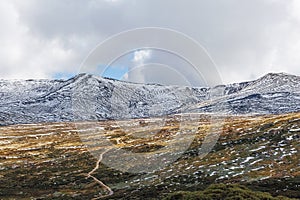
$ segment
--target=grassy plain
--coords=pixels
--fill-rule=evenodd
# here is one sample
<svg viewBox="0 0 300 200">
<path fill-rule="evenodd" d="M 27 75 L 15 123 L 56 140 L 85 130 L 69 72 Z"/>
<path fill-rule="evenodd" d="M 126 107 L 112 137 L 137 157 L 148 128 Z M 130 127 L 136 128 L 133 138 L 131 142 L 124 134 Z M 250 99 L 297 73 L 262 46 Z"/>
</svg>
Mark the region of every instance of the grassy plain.
<svg viewBox="0 0 300 200">
<path fill-rule="evenodd" d="M 50 123 L 6 126 L 0 127 L 0 199 L 96 199 L 110 193 L 107 189 L 88 174 L 94 169 L 93 176 L 111 189 L 114 193 L 104 199 L 154 199 L 171 198 L 169 193 L 176 194 L 180 191 L 187 195 L 193 195 L 210 187 L 222 187 L 218 184 L 225 184 L 223 191 L 227 191 L 232 184 L 239 184 L 241 192 L 248 190 L 267 192 L 274 196 L 280 195 L 295 198 L 300 198 L 300 142 L 300 112 L 285 115 L 212 117 L 207 115 L 194 114 L 187 116 L 174 115 L 163 118 L 140 119 L 117 121 L 58 123 Z M 125 166 L 123 172 L 99 162 L 99 166 L 95 169 L 96 164 L 102 151 L 104 159 L 108 159 L 121 163 L 126 163 L 126 159 L 118 154 L 113 154 L 114 150 L 119 149 L 135 154 L 144 153 L 154 155 L 158 153 L 172 155 L 172 148 L 166 149 L 166 145 L 177 147 L 177 143 L 187 145 L 182 152 L 173 150 L 180 155 L 175 161 L 160 170 L 147 173 L 128 173 L 137 165 L 144 165 L 138 161 L 131 166 Z M 209 132 L 213 132 L 216 125 L 220 128 L 219 138 L 211 151 L 206 156 L 202 157 L 202 143 Z M 178 134 L 183 134 L 178 142 Z"/>
</svg>

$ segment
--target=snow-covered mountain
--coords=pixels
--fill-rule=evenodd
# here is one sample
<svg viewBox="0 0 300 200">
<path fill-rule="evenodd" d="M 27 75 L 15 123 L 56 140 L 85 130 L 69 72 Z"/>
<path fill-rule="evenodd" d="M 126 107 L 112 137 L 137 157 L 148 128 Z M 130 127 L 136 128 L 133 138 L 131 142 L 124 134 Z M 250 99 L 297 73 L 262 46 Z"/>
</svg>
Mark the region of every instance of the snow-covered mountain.
<svg viewBox="0 0 300 200">
<path fill-rule="evenodd" d="M 222 105 L 219 111 L 226 114 L 275 114 L 295 112 L 300 112 L 300 77 L 283 73 L 270 73 L 256 80 L 252 81 L 219 86 L 215 87 L 223 91 L 223 95 L 221 97 L 213 99 L 208 104 L 205 102 L 195 105 L 188 109 L 189 112 L 210 112 L 216 109 Z"/>
<path fill-rule="evenodd" d="M 0 125 L 46 122 L 82 120 L 94 120 L 117 119 L 134 118 L 158 116 L 182 112 L 219 112 L 229 114 L 255 114 L 284 113 L 300 111 L 300 77 L 281 73 L 277 74 L 269 74 L 259 79 L 254 81 L 217 86 L 213 88 L 194 88 L 174 86 L 165 86 L 153 84 L 140 84 L 130 83 L 104 78 L 86 74 L 80 74 L 68 80 L 4 80 L 0 81 Z"/>
</svg>

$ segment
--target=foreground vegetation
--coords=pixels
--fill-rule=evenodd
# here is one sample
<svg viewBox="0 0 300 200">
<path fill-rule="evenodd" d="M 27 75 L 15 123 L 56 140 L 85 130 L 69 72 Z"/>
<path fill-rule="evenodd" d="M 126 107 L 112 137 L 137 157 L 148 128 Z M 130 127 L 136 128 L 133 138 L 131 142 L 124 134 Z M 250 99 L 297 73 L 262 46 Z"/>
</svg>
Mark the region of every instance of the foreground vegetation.
<svg viewBox="0 0 300 200">
<path fill-rule="evenodd" d="M 236 185 L 214 184 L 209 186 L 209 187 L 202 191 L 190 192 L 176 192 L 168 195 L 164 200 L 291 200 L 291 198 L 283 197 L 284 196 L 272 197 L 269 193 L 263 192 L 253 191 L 241 185 Z"/>
<path fill-rule="evenodd" d="M 222 125 L 222 131 L 216 144 L 210 153 L 203 158 L 198 154 L 205 136 L 212 125 L 210 116 L 200 115 L 180 120 L 178 116 L 171 116 L 166 118 L 142 119 L 123 121 L 89 122 L 71 123 L 56 123 L 19 125 L 0 127 L 0 199 L 91 199 L 112 194 L 104 199 L 201 199 L 204 195 L 206 199 L 219 197 L 213 195 L 234 199 L 274 199 L 279 195 L 295 198 L 300 198 L 300 157 L 299 153 L 300 125 L 300 112 L 291 114 L 249 117 L 228 117 L 216 121 Z M 129 173 L 112 168 L 101 163 L 96 155 L 103 154 L 103 159 L 109 159 L 120 162 L 125 161 L 118 155 L 113 153 L 115 149 L 121 149 L 135 153 L 148 153 L 152 155 L 158 152 L 162 152 L 165 146 L 173 142 L 172 138 L 180 131 L 195 134 L 193 141 L 176 161 L 160 170 L 149 173 Z M 101 132 L 110 143 L 101 144 L 98 136 Z M 101 181 L 110 188 L 106 188 L 95 180 Z M 260 193 L 255 191 L 269 192 L 274 198 L 265 193 Z M 285 199 L 278 196 L 277 199 Z"/>
</svg>

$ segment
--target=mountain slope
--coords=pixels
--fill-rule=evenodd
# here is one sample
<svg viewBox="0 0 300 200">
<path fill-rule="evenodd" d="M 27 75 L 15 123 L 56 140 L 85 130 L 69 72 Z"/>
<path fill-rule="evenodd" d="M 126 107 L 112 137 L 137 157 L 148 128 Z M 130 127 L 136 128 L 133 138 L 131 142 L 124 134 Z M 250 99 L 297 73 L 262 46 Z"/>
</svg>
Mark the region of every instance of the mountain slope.
<svg viewBox="0 0 300 200">
<path fill-rule="evenodd" d="M 196 103 L 206 98 L 206 88 L 192 88 L 172 86 L 148 85 L 129 83 L 94 76 L 85 74 L 81 74 L 66 81 L 60 80 L 55 81 L 39 80 L 35 81 L 31 80 L 23 81 L 4 81 L 0 82 L 0 92 L 1 96 L 0 105 L 0 124 L 4 125 L 11 124 L 49 122 L 81 120 L 99 120 L 110 119 L 133 118 L 156 116 L 170 114 L 174 112 L 182 106 Z"/>
<path fill-rule="evenodd" d="M 220 90 L 224 92 L 222 96 L 214 99 L 208 103 L 202 102 L 187 109 L 190 112 L 210 112 L 216 109 L 222 105 L 220 112 L 228 114 L 275 114 L 297 112 L 300 110 L 300 77 L 283 73 L 270 73 L 254 81 L 231 84 L 230 85 L 216 86 Z"/>
<path fill-rule="evenodd" d="M 248 82 L 217 86 L 213 88 L 193 88 L 174 86 L 165 86 L 153 84 L 147 85 L 130 83 L 84 74 L 78 75 L 68 80 L 46 80 L 0 81 L 0 125 L 28 123 L 88 120 L 123 119 L 130 118 L 140 118 L 166 115 L 181 112 L 218 112 L 228 114 L 255 114 L 286 113 L 300 111 L 300 77 L 281 73 L 279 74 L 269 74 L 257 80 Z"/>
</svg>

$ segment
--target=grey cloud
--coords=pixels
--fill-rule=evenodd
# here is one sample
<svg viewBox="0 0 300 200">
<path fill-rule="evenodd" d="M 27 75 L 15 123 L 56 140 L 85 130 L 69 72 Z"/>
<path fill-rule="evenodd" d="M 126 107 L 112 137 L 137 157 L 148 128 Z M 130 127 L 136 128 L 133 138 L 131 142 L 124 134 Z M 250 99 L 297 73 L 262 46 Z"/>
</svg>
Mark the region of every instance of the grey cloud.
<svg viewBox="0 0 300 200">
<path fill-rule="evenodd" d="M 300 15 L 295 12 L 295 8 L 299 7 L 299 2 L 291 0 L 248 0 L 244 1 L 236 0 L 217 1 L 185 0 L 119 0 L 115 2 L 90 0 L 79 0 L 75 1 L 67 0 L 25 0 L 12 3 L 2 3 L 2 10 L 7 10 L 7 6 L 14 6 L 9 8 L 19 17 L 12 20 L 9 12 L 6 18 L 1 17 L 0 26 L 10 26 L 14 23 L 15 27 L 9 29 L 5 32 L 0 32 L 0 36 L 6 35 L 0 39 L 1 43 L 4 39 L 8 46 L 16 46 L 21 55 L 19 62 L 7 59 L 7 54 L 13 57 L 17 51 L 12 50 L 8 52 L 0 49 L 1 78 L 14 77 L 9 75 L 18 73 L 19 77 L 30 78 L 30 73 L 19 71 L 19 65 L 27 66 L 31 70 L 38 70 L 37 76 L 50 77 L 56 72 L 64 71 L 73 72 L 78 71 L 80 63 L 97 44 L 113 34 L 129 29 L 147 26 L 156 26 L 174 29 L 191 36 L 206 48 L 217 65 L 224 82 L 234 82 L 256 78 L 268 72 L 283 71 L 300 75 L 300 60 L 298 55 L 300 51 L 299 30 Z M 21 44 L 6 41 L 16 41 L 16 38 L 22 40 Z M 34 44 L 32 49 L 28 43 Z M 42 48 L 44 53 L 39 52 Z"/>
</svg>

